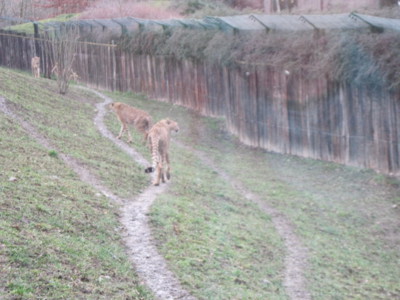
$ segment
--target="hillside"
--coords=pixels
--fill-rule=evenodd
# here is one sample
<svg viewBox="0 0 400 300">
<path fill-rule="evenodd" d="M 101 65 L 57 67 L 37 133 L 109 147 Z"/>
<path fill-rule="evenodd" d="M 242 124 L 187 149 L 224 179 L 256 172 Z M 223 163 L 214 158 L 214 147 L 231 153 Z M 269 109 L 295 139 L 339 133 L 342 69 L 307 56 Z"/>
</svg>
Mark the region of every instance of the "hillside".
<svg viewBox="0 0 400 300">
<path fill-rule="evenodd" d="M 252 149 L 242 145 L 226 131 L 223 120 L 201 117 L 183 108 L 155 101 L 130 93 L 106 93 L 115 101 L 122 101 L 146 110 L 157 120 L 168 116 L 180 124 L 180 133 L 173 137 L 171 153 L 172 181 L 156 199 L 148 215 L 158 250 L 166 259 L 168 266 L 186 290 L 199 299 L 296 299 L 297 288 L 314 299 L 359 298 L 391 299 L 400 297 L 398 282 L 400 271 L 396 262 L 400 259 L 400 184 L 398 180 L 368 171 L 329 163 L 286 156 Z M 144 174 L 142 166 L 100 133 L 94 120 L 98 113 L 97 105 L 104 100 L 95 93 L 72 86 L 67 95 L 59 96 L 55 82 L 0 68 L 0 96 L 3 100 L 0 113 L 0 154 L 2 166 L 0 173 L 0 298 L 10 299 L 57 298 L 134 299 L 153 299 L 153 293 L 136 273 L 124 243 L 120 218 L 122 205 L 105 196 L 102 190 L 107 190 L 118 198 L 135 202 L 149 184 L 149 178 Z M 89 184 L 63 159 L 67 157 L 97 180 L 95 184 Z M 117 135 L 119 125 L 114 115 L 107 113 L 104 121 L 110 131 Z M 150 154 L 136 134 L 132 147 L 148 160 Z M 305 281 L 296 284 L 291 274 L 300 275 Z M 302 264 L 296 265 L 295 259 L 300 257 Z M 13 114 L 3 113 L 6 108 Z"/>
</svg>

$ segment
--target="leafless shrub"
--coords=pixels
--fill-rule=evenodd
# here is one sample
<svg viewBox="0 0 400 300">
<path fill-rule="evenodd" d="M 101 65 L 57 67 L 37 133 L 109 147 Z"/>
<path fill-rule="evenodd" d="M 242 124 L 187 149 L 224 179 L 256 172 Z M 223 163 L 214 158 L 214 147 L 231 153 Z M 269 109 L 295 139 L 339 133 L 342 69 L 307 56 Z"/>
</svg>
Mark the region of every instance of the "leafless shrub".
<svg viewBox="0 0 400 300">
<path fill-rule="evenodd" d="M 373 34 L 361 36 L 356 40 L 368 58 L 371 72 L 375 70 L 379 72 L 375 72 L 380 79 L 390 84 L 390 87 L 400 86 L 400 56 L 398 52 L 400 48 L 400 38 L 399 33 L 391 32 L 380 34 Z"/>
<path fill-rule="evenodd" d="M 135 31 L 131 34 L 123 36 L 118 43 L 118 47 L 123 50 L 132 52 L 139 55 L 142 54 L 157 54 L 158 49 L 162 49 L 162 46 L 169 37 L 168 31 L 161 30 L 157 31 L 147 30 L 149 31 Z"/>
<path fill-rule="evenodd" d="M 172 55 L 179 59 L 185 59 L 200 60 L 207 59 L 204 52 L 209 42 L 217 32 L 214 30 L 203 30 L 175 29 L 166 41 L 164 46 L 158 53 L 166 55 Z"/>
<path fill-rule="evenodd" d="M 78 82 L 79 78 L 80 78 L 78 74 L 74 71 L 71 68 L 70 76 L 69 74 L 68 80 L 72 80 L 73 81 Z M 55 75 L 56 78 L 58 78 L 59 71 L 58 66 L 57 62 L 53 67 L 50 74 Z"/>
<path fill-rule="evenodd" d="M 204 51 L 204 56 L 211 62 L 216 64 L 225 65 L 232 65 L 233 61 L 234 61 L 233 56 L 234 51 L 238 44 L 238 40 L 239 40 L 237 36 L 233 36 L 232 38 L 227 39 L 225 33 L 221 32 L 217 32 L 209 41 Z"/>
<path fill-rule="evenodd" d="M 52 58 L 53 72 L 56 74 L 58 86 L 60 94 L 66 94 L 69 86 L 70 80 L 75 77 L 74 72 L 72 68 L 76 52 L 79 36 L 79 28 L 76 26 L 61 26 L 56 30 L 52 32 L 48 33 L 49 43 L 49 47 L 51 48 Z"/>
</svg>

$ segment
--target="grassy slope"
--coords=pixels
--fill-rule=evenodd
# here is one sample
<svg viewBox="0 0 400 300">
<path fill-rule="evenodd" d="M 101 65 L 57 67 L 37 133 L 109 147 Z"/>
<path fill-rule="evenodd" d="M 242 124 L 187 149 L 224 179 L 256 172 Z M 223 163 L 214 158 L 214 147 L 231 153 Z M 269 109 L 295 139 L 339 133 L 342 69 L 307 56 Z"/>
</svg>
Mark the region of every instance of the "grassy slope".
<svg viewBox="0 0 400 300">
<path fill-rule="evenodd" d="M 159 118 L 168 116 L 180 122 L 181 131 L 176 139 L 207 153 L 210 158 L 214 159 L 217 167 L 226 170 L 235 178 L 241 181 L 251 190 L 287 215 L 297 228 L 297 232 L 310 251 L 310 265 L 307 274 L 313 299 L 387 299 L 400 298 L 400 288 L 398 284 L 400 256 L 400 236 L 398 230 L 400 223 L 400 183 L 398 179 L 390 178 L 369 171 L 318 161 L 285 156 L 251 149 L 242 145 L 225 131 L 222 120 L 199 117 L 183 109 L 152 101 L 132 99 L 132 95 L 112 95 L 119 99 L 146 109 Z M 205 299 L 286 299 L 282 288 L 281 275 L 283 258 L 282 245 L 268 219 L 229 188 L 229 183 L 223 182 L 193 155 L 174 145 L 172 157 L 173 179 L 174 184 L 169 191 L 158 200 L 152 211 L 152 222 L 160 244 L 160 248 L 184 283 L 194 289 L 194 294 Z"/>
<path fill-rule="evenodd" d="M 5 288 L 6 297 L 68 299 L 86 298 L 121 299 L 152 298 L 139 283 L 126 255 L 118 233 L 117 208 L 106 198 L 79 180 L 76 174 L 66 166 L 57 154 L 61 152 L 73 156 L 86 165 L 110 187 L 119 186 L 118 192 L 124 196 L 138 193 L 148 180 L 136 171 L 137 167 L 120 151 L 111 143 L 101 137 L 93 125 L 94 107 L 90 104 L 98 100 L 83 93 L 70 93 L 65 97 L 57 95 L 55 82 L 34 79 L 26 75 L 0 68 L 0 94 L 11 102 L 18 114 L 31 123 L 45 136 L 55 144 L 56 150 L 52 151 L 45 149 L 34 140 L 14 121 L 0 112 L 0 272 L 0 286 Z"/>
<path fill-rule="evenodd" d="M 172 167 L 172 185 L 166 194 L 161 196 L 152 207 L 151 219 L 160 250 L 169 262 L 172 270 L 179 276 L 182 283 L 199 299 L 285 299 L 286 295 L 282 285 L 283 251 L 282 241 L 274 229 L 269 217 L 261 213 L 259 209 L 232 190 L 229 184 L 218 177 L 216 173 L 197 159 L 192 153 L 178 147 L 172 142 L 171 161 Z M 112 93 L 111 97 L 149 111 L 156 121 L 168 117 L 177 121 L 180 125 L 180 132 L 172 138 L 185 142 L 187 138 L 195 136 L 197 130 L 204 126 L 213 126 L 220 122 L 209 118 L 201 118 L 184 108 L 160 102 L 150 101 L 144 97 L 138 98 L 131 94 L 120 94 Z M 140 146 L 140 138 L 135 138 L 137 147 L 144 155 L 148 155 L 148 150 Z M 112 116 L 109 116 L 109 125 L 112 126 Z"/>
<path fill-rule="evenodd" d="M 400 202 L 398 182 L 372 173 L 320 162 L 255 151 L 241 145 L 223 130 L 222 120 L 198 117 L 184 109 L 129 94 L 109 94 L 117 101 L 123 101 L 149 111 L 156 120 L 168 116 L 180 122 L 181 132 L 174 138 L 205 152 L 223 169 L 286 214 L 297 227 L 298 233 L 310 250 L 310 269 L 307 274 L 314 299 L 364 299 L 370 296 L 377 299 L 389 299 L 400 297 L 398 279 L 400 275 L 399 264 L 398 208 L 392 207 Z M 58 159 L 29 138 L 14 122 L 0 113 L 0 155 L 5 166 L 0 172 L 0 232 L 0 272 L 5 275 L 0 280 L 7 292 L 25 296 L 39 295 L 43 297 L 125 298 L 128 293 L 132 297 L 149 297 L 136 282 L 117 233 L 116 208 L 106 199 L 78 180 L 75 174 Z M 151 212 L 152 224 L 160 249 L 185 286 L 201 299 L 286 299 L 282 286 L 283 250 L 281 241 L 271 224 L 270 219 L 236 193 L 212 171 L 191 153 L 172 143 L 171 155 L 173 183 L 168 192 L 157 200 Z M 104 183 L 121 196 L 128 197 L 138 193 L 148 180 L 126 155 L 100 136 L 93 126 L 93 103 L 99 100 L 82 92 L 70 92 L 65 98 L 55 94 L 55 84 L 36 79 L 0 68 L 0 93 L 14 103 L 20 113 L 56 144 L 58 151 L 69 154 L 87 165 Z M 114 116 L 109 114 L 106 121 L 114 133 L 119 128 Z M 135 147 L 149 158 L 147 150 L 135 134 Z M 7 181 L 11 177 L 16 177 L 18 181 Z M 32 87 L 32 83 L 39 83 L 40 87 Z"/>
</svg>

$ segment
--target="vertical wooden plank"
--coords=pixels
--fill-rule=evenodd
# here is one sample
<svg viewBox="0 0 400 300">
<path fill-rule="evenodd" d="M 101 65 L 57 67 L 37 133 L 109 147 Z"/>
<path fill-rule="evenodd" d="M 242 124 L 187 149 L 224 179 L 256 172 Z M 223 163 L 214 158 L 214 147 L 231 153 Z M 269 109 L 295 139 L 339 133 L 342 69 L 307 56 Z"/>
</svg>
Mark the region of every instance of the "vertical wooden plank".
<svg viewBox="0 0 400 300">
<path fill-rule="evenodd" d="M 374 90 L 367 86 L 356 86 L 349 83 L 330 82 L 326 77 L 310 81 L 300 74 L 292 74 L 288 77 L 279 70 L 264 66 L 253 67 L 245 66 L 234 68 L 194 61 L 180 61 L 172 57 L 156 57 L 145 55 L 140 56 L 118 50 L 111 45 L 79 44 L 77 51 L 77 57 L 74 67 L 82 82 L 104 89 L 125 91 L 129 90 L 145 93 L 153 97 L 190 107 L 203 114 L 225 117 L 230 131 L 235 134 L 246 144 L 282 153 L 287 153 L 371 168 L 387 173 L 400 174 L 399 152 L 400 128 L 400 91 Z M 10 32 L 0 31 L 0 65 L 30 71 L 30 59 L 33 55 L 37 40 Z M 45 41 L 40 41 L 41 56 L 45 73 L 51 71 L 51 47 L 47 46 Z"/>
</svg>

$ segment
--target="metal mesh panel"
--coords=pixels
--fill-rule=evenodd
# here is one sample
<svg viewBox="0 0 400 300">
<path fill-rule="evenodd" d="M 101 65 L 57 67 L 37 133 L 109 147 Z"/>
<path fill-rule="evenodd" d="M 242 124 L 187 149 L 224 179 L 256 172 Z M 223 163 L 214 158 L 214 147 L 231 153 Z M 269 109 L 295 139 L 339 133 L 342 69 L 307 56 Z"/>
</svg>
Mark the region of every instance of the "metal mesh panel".
<svg viewBox="0 0 400 300">
<path fill-rule="evenodd" d="M 254 19 L 264 26 L 268 31 L 298 31 L 313 30 L 314 28 L 309 24 L 301 20 L 300 16 L 292 15 L 251 15 L 250 18 Z"/>
<path fill-rule="evenodd" d="M 399 32 L 400 30 L 400 19 L 383 18 L 379 17 L 372 16 L 353 13 L 352 16 L 354 16 L 363 21 L 368 25 L 372 25 L 383 30 L 384 31 L 395 31 Z"/>
<path fill-rule="evenodd" d="M 365 23 L 353 18 L 348 14 L 336 14 L 334 15 L 304 15 L 300 17 L 302 21 L 309 24 L 316 29 L 325 30 L 357 30 L 370 29 L 370 27 Z"/>
<path fill-rule="evenodd" d="M 314 15 L 263 15 L 259 14 L 232 16 L 216 17 L 206 17 L 202 19 L 182 19 L 154 20 L 135 18 L 132 17 L 109 19 L 75 20 L 66 22 L 57 22 L 39 23 L 41 30 L 57 30 L 58 27 L 78 26 L 81 34 L 81 40 L 105 43 L 118 40 L 125 35 L 131 35 L 140 31 L 152 31 L 173 30 L 181 28 L 206 30 L 211 29 L 215 29 L 227 32 L 258 32 L 262 31 L 271 32 L 331 31 L 346 31 L 350 30 L 365 31 L 400 31 L 400 20 L 376 17 L 354 13 L 348 14 Z M 0 19 L 6 22 L 14 21 L 6 18 Z"/>
<path fill-rule="evenodd" d="M 250 17 L 250 15 L 240 15 L 242 16 L 219 17 L 209 17 L 205 18 L 205 21 L 211 24 L 215 24 L 216 25 L 223 30 L 229 30 L 231 29 L 241 31 L 256 31 L 265 30 L 265 26 L 264 26 L 259 22 L 255 19 Z"/>
</svg>

